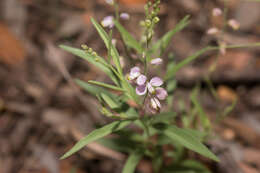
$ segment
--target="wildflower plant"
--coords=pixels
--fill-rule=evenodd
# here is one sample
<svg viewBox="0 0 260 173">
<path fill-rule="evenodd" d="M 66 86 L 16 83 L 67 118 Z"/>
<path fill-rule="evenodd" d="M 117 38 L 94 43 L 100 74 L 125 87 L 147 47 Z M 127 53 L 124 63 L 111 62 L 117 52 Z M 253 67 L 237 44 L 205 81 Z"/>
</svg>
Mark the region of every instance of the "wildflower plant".
<svg viewBox="0 0 260 173">
<path fill-rule="evenodd" d="M 77 79 L 76 83 L 99 100 L 100 104 L 99 110 L 105 116 L 111 118 L 111 123 L 103 126 L 93 131 L 79 141 L 68 151 L 60 158 L 64 159 L 70 156 L 94 141 L 118 151 L 129 154 L 129 156 L 122 171 L 124 173 L 133 173 L 139 162 L 143 159 L 148 159 L 152 161 L 154 172 L 170 172 L 181 168 L 184 170 L 194 169 L 198 172 L 209 172 L 209 170 L 194 159 L 188 159 L 186 149 L 190 150 L 215 161 L 219 161 L 216 155 L 211 152 L 204 144 L 204 132 L 193 128 L 191 119 L 188 121 L 183 121 L 182 127 L 177 126 L 177 113 L 172 108 L 172 104 L 173 94 L 176 87 L 176 82 L 175 75 L 177 71 L 194 60 L 207 51 L 214 50 L 220 50 L 219 46 L 209 46 L 196 52 L 182 61 L 178 62 L 173 61 L 172 56 L 168 57 L 168 64 L 164 76 L 152 75 L 151 68 L 162 69 L 166 60 L 164 53 L 170 43 L 172 36 L 186 27 L 190 21 L 189 16 L 185 16 L 176 26 L 157 41 L 153 40 L 154 30 L 159 21 L 160 0 L 148 1 L 144 8 L 145 10 L 145 19 L 140 23 L 143 33 L 139 41 L 134 38 L 124 27 L 119 20 L 130 20 L 130 15 L 126 13 L 119 13 L 118 4 L 113 0 L 106 0 L 107 4 L 115 6 L 115 16 L 109 16 L 104 18 L 100 25 L 93 17 L 91 20 L 98 33 L 104 42 L 107 49 L 107 57 L 102 57 L 91 48 L 86 45 L 82 45 L 82 49 L 74 48 L 62 45 L 61 48 L 71 53 L 84 59 L 105 73 L 111 80 L 114 84 L 109 84 L 98 81 L 91 80 L 87 82 Z M 134 54 L 139 58 L 133 62 L 137 63 L 128 70 L 124 69 L 113 36 L 116 29 L 120 34 L 128 55 Z M 196 89 L 191 97 L 191 99 L 194 104 L 194 108 L 204 115 L 199 117 L 203 126 L 210 127 L 210 122 L 201 108 L 197 100 L 198 90 Z M 226 48 L 236 48 L 252 46 L 259 46 L 259 43 L 248 45 L 226 45 Z M 112 133 L 116 134 L 117 138 L 103 138 Z M 221 11 L 215 10 L 213 15 L 221 15 Z M 171 158 L 166 165 L 165 158 Z M 166 151 L 163 146 L 170 146 Z M 125 58 L 131 58 L 131 56 Z"/>
</svg>

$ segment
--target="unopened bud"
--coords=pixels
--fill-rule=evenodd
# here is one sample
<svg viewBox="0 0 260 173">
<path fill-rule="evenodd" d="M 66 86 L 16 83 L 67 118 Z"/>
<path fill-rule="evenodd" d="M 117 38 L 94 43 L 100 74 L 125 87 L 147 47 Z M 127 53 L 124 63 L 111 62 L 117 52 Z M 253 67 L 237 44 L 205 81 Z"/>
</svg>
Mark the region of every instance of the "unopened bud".
<svg viewBox="0 0 260 173">
<path fill-rule="evenodd" d="M 89 53 L 92 53 L 93 51 L 92 47 L 91 49 L 90 47 L 88 50 Z"/>
<path fill-rule="evenodd" d="M 234 30 L 238 30 L 240 26 L 240 24 L 238 23 L 239 22 L 234 19 L 232 19 L 228 21 L 228 25 Z"/>
<path fill-rule="evenodd" d="M 81 47 L 82 49 L 87 50 L 88 48 L 88 46 L 86 44 L 82 44 Z"/>
<path fill-rule="evenodd" d="M 160 21 L 159 16 L 158 18 L 157 16 L 153 18 L 153 22 L 156 23 L 158 23 Z"/>
<path fill-rule="evenodd" d="M 97 56 L 97 53 L 95 52 L 90 53 L 94 56 Z"/>
<path fill-rule="evenodd" d="M 146 18 L 145 23 L 146 27 L 150 27 L 151 25 L 151 20 L 147 19 Z"/>
</svg>

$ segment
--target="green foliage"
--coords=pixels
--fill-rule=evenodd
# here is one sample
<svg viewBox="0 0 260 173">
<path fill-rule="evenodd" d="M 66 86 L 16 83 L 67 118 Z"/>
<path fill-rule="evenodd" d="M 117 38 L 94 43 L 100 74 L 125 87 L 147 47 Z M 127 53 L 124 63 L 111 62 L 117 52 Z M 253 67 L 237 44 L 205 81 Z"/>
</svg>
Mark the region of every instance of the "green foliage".
<svg viewBox="0 0 260 173">
<path fill-rule="evenodd" d="M 116 49 L 113 44 L 110 45 L 109 37 L 106 32 L 102 27 L 102 26 L 95 21 L 95 19 L 91 18 L 91 21 L 93 25 L 94 25 L 100 36 L 103 40 L 108 50 L 109 50 L 110 46 L 111 48 L 111 54 L 113 61 L 114 62 L 117 69 L 117 70 L 122 77 L 123 77 L 122 67 L 121 67 L 119 58 L 119 54 L 117 50 Z"/>
<path fill-rule="evenodd" d="M 86 60 L 90 63 L 92 64 L 104 72 L 117 84 L 118 84 L 118 80 L 116 76 L 114 74 L 110 67 L 110 65 L 106 63 L 106 61 L 102 58 L 101 57 L 92 55 L 82 50 L 76 48 L 68 47 L 70 46 L 61 45 L 60 47 L 66 51 L 67 51 L 77 56 Z"/>
<path fill-rule="evenodd" d="M 212 49 L 211 47 L 208 47 L 204 48 L 196 52 L 192 55 L 186 58 L 180 62 L 173 68 L 168 70 L 165 76 L 165 80 L 167 80 L 175 76 L 175 73 L 181 69 L 181 68 L 190 63 L 201 55 L 208 51 Z"/>
<path fill-rule="evenodd" d="M 79 141 L 67 152 L 60 158 L 63 159 L 64 159 L 70 156 L 84 147 L 88 144 L 105 136 L 121 129 L 122 129 L 131 123 L 131 121 L 129 120 L 124 120 L 122 121 L 115 121 L 110 124 L 104 126 L 91 132 L 90 134 L 83 138 Z"/>
<path fill-rule="evenodd" d="M 164 168 L 162 172 L 163 173 L 194 173 L 211 173 L 209 169 L 199 162 L 195 160 L 186 160 L 182 162 L 177 164 L 173 164 L 169 166 Z"/>
<path fill-rule="evenodd" d="M 154 127 L 158 130 L 163 131 L 163 133 L 175 142 L 177 142 L 182 145 L 193 151 L 194 151 L 204 156 L 216 161 L 219 161 L 219 159 L 211 152 L 209 150 L 206 146 L 202 144 L 198 138 L 191 133 L 189 133 L 190 131 L 188 130 L 179 128 L 173 125 L 157 124 L 156 123 Z"/>
<path fill-rule="evenodd" d="M 124 89 L 111 85 L 101 82 L 90 80 L 89 79 L 88 83 L 100 86 L 106 88 L 118 91 L 126 91 Z"/>
<path fill-rule="evenodd" d="M 143 153 L 139 150 L 135 150 L 137 151 L 132 152 L 128 158 L 125 165 L 124 166 L 122 173 L 134 173 L 135 169 L 137 165 L 141 159 L 143 155 Z"/>
<path fill-rule="evenodd" d="M 134 49 L 139 53 L 141 54 L 144 51 L 141 45 L 127 30 L 117 21 L 115 21 L 115 25 L 120 33 L 125 44 L 129 47 Z"/>
<path fill-rule="evenodd" d="M 211 124 L 209 119 L 204 111 L 197 98 L 199 93 L 199 89 L 197 86 L 193 91 L 191 97 L 191 102 L 193 103 L 195 110 L 199 115 L 200 120 L 204 129 L 206 130 L 210 130 L 211 128 Z"/>
<path fill-rule="evenodd" d="M 162 56 L 162 55 L 165 51 L 169 44 L 173 36 L 178 32 L 184 29 L 189 23 L 189 15 L 188 15 L 184 17 L 172 30 L 168 32 L 159 40 L 153 45 L 150 51 L 150 54 L 152 54 L 156 52 L 160 51 L 160 56 Z"/>
</svg>

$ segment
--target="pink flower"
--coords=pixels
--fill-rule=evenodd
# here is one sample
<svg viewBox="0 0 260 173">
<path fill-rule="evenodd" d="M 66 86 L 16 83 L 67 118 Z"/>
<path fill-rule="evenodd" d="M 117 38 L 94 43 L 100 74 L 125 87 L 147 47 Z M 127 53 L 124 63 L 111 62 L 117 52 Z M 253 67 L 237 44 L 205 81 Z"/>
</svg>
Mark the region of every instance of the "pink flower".
<svg viewBox="0 0 260 173">
<path fill-rule="evenodd" d="M 160 101 L 156 98 L 154 96 L 152 99 L 151 97 L 150 104 L 151 108 L 157 110 L 155 111 L 160 111 L 161 107 Z"/>
<path fill-rule="evenodd" d="M 212 11 L 212 15 L 216 17 L 217 16 L 223 15 L 222 14 L 222 10 L 219 8 L 214 8 Z"/>
<path fill-rule="evenodd" d="M 163 60 L 160 58 L 154 58 L 156 59 L 152 59 L 151 62 L 152 65 L 158 65 L 162 64 Z"/>
<path fill-rule="evenodd" d="M 208 29 L 207 34 L 209 35 L 213 35 L 218 33 L 219 32 L 218 28 L 213 27 L 213 28 Z"/>
<path fill-rule="evenodd" d="M 163 88 L 159 87 L 158 87 L 154 90 L 156 91 L 156 95 L 159 100 L 165 100 L 168 95 L 167 91 Z"/>
<path fill-rule="evenodd" d="M 140 68 L 136 66 L 130 69 L 130 73 L 128 77 L 128 80 L 133 80 L 137 78 L 137 77 L 141 75 L 140 70 Z"/>
<path fill-rule="evenodd" d="M 137 79 L 136 81 L 139 86 L 142 85 L 144 85 L 147 79 L 148 78 L 144 75 L 140 75 Z"/>
<path fill-rule="evenodd" d="M 228 19 L 228 25 L 234 30 L 238 30 L 240 26 L 239 22 L 234 19 L 230 19 L 229 21 Z"/>
<path fill-rule="evenodd" d="M 127 13 L 121 13 L 120 16 L 121 19 L 125 20 L 129 20 L 130 19 L 130 15 Z"/>
<path fill-rule="evenodd" d="M 107 16 L 101 21 L 101 25 L 104 27 L 106 27 L 113 28 L 114 24 L 114 20 L 113 22 L 114 18 L 113 16 Z"/>
<path fill-rule="evenodd" d="M 107 4 L 112 5 L 114 4 L 114 0 L 105 0 Z"/>
<path fill-rule="evenodd" d="M 137 82 L 136 93 L 139 95 L 145 95 L 147 92 L 148 89 L 149 94 L 154 95 L 159 99 L 162 100 L 164 100 L 167 96 L 168 95 L 166 90 L 160 87 L 163 83 L 162 79 L 158 77 L 154 77 L 148 82 L 146 82 L 147 78 L 146 76 L 142 75 L 141 75 L 137 78 Z"/>
</svg>

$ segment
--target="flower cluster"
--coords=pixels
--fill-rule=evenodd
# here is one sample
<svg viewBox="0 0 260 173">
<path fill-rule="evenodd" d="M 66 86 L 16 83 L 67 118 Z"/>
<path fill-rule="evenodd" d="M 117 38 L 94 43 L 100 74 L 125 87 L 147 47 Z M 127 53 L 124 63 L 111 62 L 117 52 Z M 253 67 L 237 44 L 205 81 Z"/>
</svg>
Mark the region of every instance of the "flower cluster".
<svg viewBox="0 0 260 173">
<path fill-rule="evenodd" d="M 207 32 L 208 35 L 212 35 L 217 37 L 218 43 L 220 48 L 220 52 L 223 56 L 226 52 L 226 43 L 223 38 L 223 34 L 226 25 L 230 27 L 234 30 L 238 30 L 240 26 L 240 25 L 235 19 L 231 19 L 227 20 L 226 17 L 226 15 L 223 15 L 223 13 L 221 9 L 219 8 L 214 8 L 212 11 L 212 16 L 215 17 L 223 17 L 224 24 L 222 28 L 219 28 L 214 26 L 208 29 Z"/>
<path fill-rule="evenodd" d="M 234 19 L 230 19 L 226 22 L 228 23 L 226 24 L 234 30 L 238 30 L 240 26 L 240 24 Z M 213 17 L 217 17 L 222 16 L 223 13 L 221 9 L 219 8 L 214 8 L 212 11 L 212 15 Z M 208 29 L 207 34 L 212 35 L 214 35 L 220 33 L 220 29 L 216 27 L 212 27 Z M 227 19 L 223 19 L 225 20 Z M 225 21 L 223 21 L 225 22 L 227 21 Z"/>
<path fill-rule="evenodd" d="M 102 26 L 105 27 L 109 27 L 110 29 L 114 27 L 114 16 L 110 15 L 105 17 L 104 17 L 102 21 L 101 22 Z M 124 13 L 121 13 L 119 17 L 124 20 L 128 20 L 130 19 L 130 15 L 128 13 L 122 12 Z M 114 5 L 116 3 L 112 0 L 106 0 L 106 3 L 110 5 Z"/>
<path fill-rule="evenodd" d="M 151 109 L 157 111 L 155 112 L 159 112 L 161 108 L 161 105 L 159 100 L 165 100 L 168 95 L 166 90 L 160 86 L 164 85 L 163 84 L 163 80 L 162 79 L 158 77 L 154 77 L 149 81 L 148 81 L 146 76 L 142 74 L 141 75 L 140 68 L 136 66 L 132 68 L 131 68 L 129 76 L 128 75 L 128 80 L 134 80 L 137 85 L 136 89 L 136 93 L 139 95 L 148 95 L 150 99 L 150 107 Z"/>
</svg>

